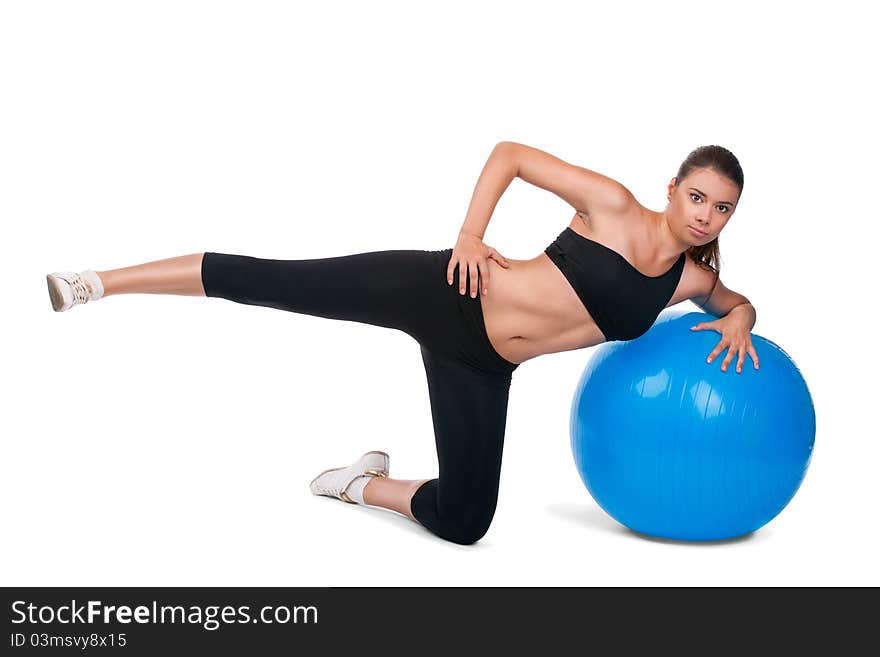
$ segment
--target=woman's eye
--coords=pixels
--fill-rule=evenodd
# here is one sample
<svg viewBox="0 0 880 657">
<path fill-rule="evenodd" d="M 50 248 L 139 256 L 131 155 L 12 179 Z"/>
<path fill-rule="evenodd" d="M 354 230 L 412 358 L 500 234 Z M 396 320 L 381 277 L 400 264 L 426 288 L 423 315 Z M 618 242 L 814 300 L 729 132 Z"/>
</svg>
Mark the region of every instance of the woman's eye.
<svg viewBox="0 0 880 657">
<path fill-rule="evenodd" d="M 701 200 L 701 198 L 698 194 L 694 193 L 690 194 L 692 200 L 699 201 Z M 717 206 L 719 209 L 723 211 L 723 213 L 727 213 L 729 207 L 725 206 Z"/>
</svg>

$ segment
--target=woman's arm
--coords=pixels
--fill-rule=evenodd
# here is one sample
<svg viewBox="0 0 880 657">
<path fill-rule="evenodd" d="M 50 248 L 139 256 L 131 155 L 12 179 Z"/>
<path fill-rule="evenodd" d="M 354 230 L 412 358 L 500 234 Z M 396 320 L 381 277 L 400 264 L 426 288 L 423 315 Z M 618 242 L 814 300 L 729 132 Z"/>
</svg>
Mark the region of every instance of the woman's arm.
<svg viewBox="0 0 880 657">
<path fill-rule="evenodd" d="M 697 305 L 719 319 L 714 321 L 697 323 L 691 330 L 714 330 L 721 334 L 721 339 L 706 359 L 709 364 L 714 358 L 727 348 L 727 353 L 720 368 L 725 371 L 735 356 L 737 357 L 736 371 L 740 373 L 747 354 L 751 356 L 755 369 L 759 369 L 759 359 L 751 340 L 751 331 L 756 321 L 756 310 L 746 297 L 727 288 L 715 274 L 698 267 L 700 273 L 696 278 L 701 282 L 700 291 L 690 298 Z"/>
<path fill-rule="evenodd" d="M 540 188 L 551 192 L 565 201 L 579 213 L 587 215 L 625 213 L 637 204 L 635 197 L 625 186 L 612 178 L 580 166 L 574 165 L 539 149 L 513 142 L 503 142 L 512 153 L 517 165 L 517 176 L 527 182 Z"/>
<path fill-rule="evenodd" d="M 587 215 L 593 212 L 624 211 L 636 203 L 636 199 L 626 187 L 611 178 L 585 168 L 570 164 L 544 151 L 514 142 L 504 141 L 495 146 L 479 178 L 461 231 L 482 238 L 498 201 L 513 179 L 518 177 L 529 183 L 553 193 L 567 202 L 577 211 Z"/>
<path fill-rule="evenodd" d="M 510 149 L 505 146 L 506 142 L 501 142 L 494 147 L 478 179 L 460 234 L 467 234 L 475 236 L 482 240 L 493 212 L 500 198 L 511 182 L 516 177 L 517 171 L 516 161 Z"/>
<path fill-rule="evenodd" d="M 490 274 L 489 259 L 493 259 L 503 267 L 509 267 L 507 260 L 493 248 L 487 246 L 482 240 L 490 218 L 501 196 L 516 175 L 516 163 L 508 149 L 502 146 L 503 142 L 494 148 L 477 182 L 464 223 L 460 231 L 447 266 L 446 275 L 448 285 L 453 285 L 455 268 L 459 269 L 459 293 L 463 295 L 470 289 L 471 297 L 476 297 L 479 288 L 484 296 L 488 294 Z"/>
</svg>

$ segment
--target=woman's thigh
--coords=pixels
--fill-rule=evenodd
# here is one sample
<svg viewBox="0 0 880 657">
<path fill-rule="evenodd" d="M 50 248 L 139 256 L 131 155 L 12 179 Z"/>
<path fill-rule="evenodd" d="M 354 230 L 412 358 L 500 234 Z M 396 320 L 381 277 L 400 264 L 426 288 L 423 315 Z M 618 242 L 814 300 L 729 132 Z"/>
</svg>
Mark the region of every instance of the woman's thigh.
<svg viewBox="0 0 880 657">
<path fill-rule="evenodd" d="M 434 252 L 413 250 L 388 250 L 316 259 L 282 260 L 206 252 L 202 264 L 202 278 L 206 296 L 225 298 L 239 303 L 262 306 L 332 319 L 352 321 L 397 329 L 412 334 L 422 333 L 422 325 L 429 321 L 436 304 L 438 281 L 432 281 Z"/>
<path fill-rule="evenodd" d="M 206 296 L 223 298 L 245 304 L 262 306 L 332 319 L 352 321 L 401 330 L 435 353 L 465 363 L 478 371 L 509 372 L 516 367 L 499 356 L 488 340 L 479 299 L 458 294 L 458 267 L 454 272 L 454 284 L 447 284 L 446 275 L 451 249 L 439 251 L 413 250 L 388 250 L 317 259 L 279 260 L 240 255 L 205 252 L 202 263 L 202 280 Z"/>
</svg>

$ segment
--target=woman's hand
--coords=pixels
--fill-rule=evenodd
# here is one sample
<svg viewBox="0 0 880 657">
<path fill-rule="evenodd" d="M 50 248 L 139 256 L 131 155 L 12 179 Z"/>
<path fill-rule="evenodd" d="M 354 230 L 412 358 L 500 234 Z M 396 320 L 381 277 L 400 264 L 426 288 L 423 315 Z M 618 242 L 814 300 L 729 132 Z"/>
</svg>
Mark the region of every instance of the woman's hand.
<svg viewBox="0 0 880 657">
<path fill-rule="evenodd" d="M 746 353 L 751 356 L 755 370 L 759 369 L 759 360 L 751 340 L 750 329 L 751 319 L 737 312 L 735 307 L 726 316 L 710 322 L 703 322 L 691 327 L 691 331 L 696 330 L 712 329 L 722 334 L 722 338 L 707 358 L 707 363 L 711 363 L 714 358 L 726 348 L 728 352 L 722 364 L 721 371 L 726 371 L 728 365 L 733 358 L 734 354 L 738 354 L 736 369 L 737 373 L 741 373 Z"/>
<path fill-rule="evenodd" d="M 488 259 L 493 259 L 505 268 L 509 267 L 509 262 L 494 249 L 484 244 L 481 238 L 475 235 L 461 232 L 451 256 L 447 271 L 447 281 L 450 286 L 453 282 L 455 266 L 459 266 L 459 292 L 464 295 L 468 281 L 472 299 L 476 297 L 480 278 L 482 279 L 482 295 L 488 294 L 489 272 Z"/>
</svg>

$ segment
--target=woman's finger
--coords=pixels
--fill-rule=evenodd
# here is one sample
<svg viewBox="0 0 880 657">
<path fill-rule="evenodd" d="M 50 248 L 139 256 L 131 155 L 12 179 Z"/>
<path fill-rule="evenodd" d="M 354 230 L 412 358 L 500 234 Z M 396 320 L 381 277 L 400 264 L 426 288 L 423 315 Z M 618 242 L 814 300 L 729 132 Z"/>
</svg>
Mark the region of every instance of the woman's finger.
<svg viewBox="0 0 880 657">
<path fill-rule="evenodd" d="M 447 281 L 448 285 L 452 285 L 454 277 L 454 271 L 458 261 L 456 259 L 454 255 L 450 259 L 450 261 L 447 267 Z"/>
<path fill-rule="evenodd" d="M 737 373 L 741 373 L 743 364 L 745 360 L 746 350 L 744 346 L 739 348 L 739 353 L 736 368 Z"/>
<path fill-rule="evenodd" d="M 461 295 L 465 294 L 465 290 L 467 283 L 468 277 L 468 273 L 467 262 L 462 259 L 459 263 L 459 291 Z"/>
<path fill-rule="evenodd" d="M 749 352 L 753 361 L 754 368 L 759 370 L 759 359 L 753 345 L 749 345 Z"/>
<path fill-rule="evenodd" d="M 470 297 L 475 298 L 477 294 L 479 279 L 479 260 L 475 260 L 471 263 L 470 286 L 469 284 L 470 292 Z"/>
<path fill-rule="evenodd" d="M 732 360 L 736 350 L 732 346 L 729 347 L 726 355 L 722 363 L 721 370 L 726 372 L 727 368 L 729 364 Z"/>
<path fill-rule="evenodd" d="M 691 327 L 691 330 L 714 330 L 720 333 L 722 331 L 717 328 L 717 324 L 718 320 L 710 322 L 701 322 Z"/>
<path fill-rule="evenodd" d="M 714 358 L 723 351 L 726 346 L 726 342 L 722 339 L 716 346 L 709 355 L 707 359 L 707 363 L 711 363 Z"/>
<path fill-rule="evenodd" d="M 490 275 L 489 274 L 490 269 L 488 261 L 488 257 L 482 261 L 481 273 L 482 277 L 482 294 L 486 295 L 488 291 L 488 287 Z"/>
<path fill-rule="evenodd" d="M 490 247 L 490 251 L 489 255 L 503 266 L 505 267 L 509 267 L 509 263 L 506 258 L 505 258 L 499 253 L 494 249 Z"/>
</svg>

